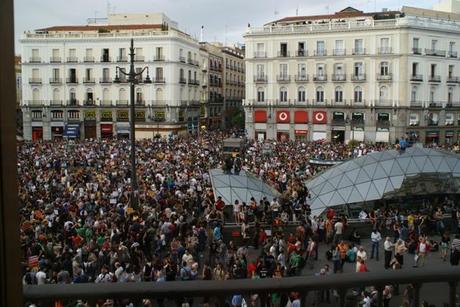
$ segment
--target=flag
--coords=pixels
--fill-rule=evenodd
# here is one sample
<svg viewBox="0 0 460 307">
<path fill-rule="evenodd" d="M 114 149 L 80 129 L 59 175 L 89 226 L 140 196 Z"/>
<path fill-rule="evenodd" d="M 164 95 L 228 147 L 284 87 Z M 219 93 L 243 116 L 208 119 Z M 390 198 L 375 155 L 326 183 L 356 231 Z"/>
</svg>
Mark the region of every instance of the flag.
<svg viewBox="0 0 460 307">
<path fill-rule="evenodd" d="M 37 256 L 30 256 L 28 259 L 28 263 L 30 268 L 33 268 L 38 267 L 39 259 L 39 257 Z"/>
</svg>

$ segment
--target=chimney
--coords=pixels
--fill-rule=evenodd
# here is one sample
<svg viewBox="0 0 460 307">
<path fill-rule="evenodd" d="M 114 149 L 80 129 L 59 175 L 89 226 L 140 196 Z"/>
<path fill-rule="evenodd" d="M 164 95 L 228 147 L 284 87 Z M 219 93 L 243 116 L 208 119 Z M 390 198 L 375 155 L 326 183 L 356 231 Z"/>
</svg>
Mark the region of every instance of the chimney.
<svg viewBox="0 0 460 307">
<path fill-rule="evenodd" d="M 200 38 L 199 42 L 204 42 L 204 26 L 201 26 L 200 34 Z"/>
</svg>

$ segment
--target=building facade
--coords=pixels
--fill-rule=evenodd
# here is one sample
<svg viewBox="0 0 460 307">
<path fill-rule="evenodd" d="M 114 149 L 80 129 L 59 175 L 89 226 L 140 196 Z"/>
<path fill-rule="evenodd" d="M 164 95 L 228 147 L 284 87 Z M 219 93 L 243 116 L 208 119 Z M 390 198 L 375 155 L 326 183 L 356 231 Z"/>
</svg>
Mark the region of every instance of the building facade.
<svg viewBox="0 0 460 307">
<path fill-rule="evenodd" d="M 401 11 L 388 11 L 365 13 L 350 7 L 331 15 L 289 17 L 269 23 L 260 28 L 248 27 L 245 35 L 246 57 L 246 98 L 244 104 L 248 137 L 259 139 L 280 139 L 318 140 L 323 139 L 341 142 L 353 140 L 371 142 L 393 142 L 398 138 L 407 136 L 415 140 L 430 142 L 453 142 L 460 139 L 460 101 L 458 47 L 460 43 L 460 15 L 407 7 L 403 7 Z"/>
<path fill-rule="evenodd" d="M 207 92 L 207 102 L 202 113 L 201 123 L 208 129 L 217 129 L 222 127 L 222 118 L 224 107 L 223 77 L 223 55 L 219 46 L 215 44 L 207 42 L 200 42 L 202 49 L 208 53 L 208 64 L 206 73 L 207 73 L 208 80 L 206 88 Z"/>
<path fill-rule="evenodd" d="M 162 14 L 152 14 L 114 14 L 109 16 L 106 24 L 94 24 L 82 26 L 60 26 L 47 28 L 25 33 L 21 39 L 23 60 L 22 67 L 22 85 L 23 91 L 21 106 L 23 112 L 24 136 L 25 140 L 53 139 L 65 137 L 94 138 L 125 137 L 129 136 L 129 104 L 130 90 L 128 80 L 120 71 L 128 72 L 130 39 L 134 39 L 136 71 L 140 72 L 145 67 L 149 68 L 137 80 L 135 91 L 136 115 L 136 138 L 150 138 L 158 134 L 180 134 L 197 128 L 200 114 L 200 105 L 204 90 L 200 85 L 204 73 L 203 66 L 208 62 L 203 57 L 199 42 L 177 28 L 177 24 Z M 148 74 L 153 83 L 145 82 Z M 113 82 L 117 76 L 120 82 Z"/>
<path fill-rule="evenodd" d="M 245 96 L 245 71 L 244 52 L 242 49 L 235 47 L 222 47 L 223 60 L 225 64 L 223 67 L 223 84 L 224 102 L 223 123 L 224 127 L 233 127 L 239 124 L 236 118 L 243 120 L 242 113 L 242 101 Z"/>
</svg>

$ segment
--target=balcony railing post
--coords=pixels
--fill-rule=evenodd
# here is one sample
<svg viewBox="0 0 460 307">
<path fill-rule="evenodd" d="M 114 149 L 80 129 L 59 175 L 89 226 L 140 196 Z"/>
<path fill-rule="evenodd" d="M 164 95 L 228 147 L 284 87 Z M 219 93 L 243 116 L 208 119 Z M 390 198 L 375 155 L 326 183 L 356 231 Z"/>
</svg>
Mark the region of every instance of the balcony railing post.
<svg viewBox="0 0 460 307">
<path fill-rule="evenodd" d="M 377 294 L 377 307 L 383 307 L 383 287 L 381 286 L 376 286 Z"/>
<path fill-rule="evenodd" d="M 337 291 L 339 295 L 339 306 L 341 307 L 345 307 L 346 301 L 346 295 L 347 289 L 343 289 L 343 288 L 341 289 L 337 289 Z"/>
</svg>

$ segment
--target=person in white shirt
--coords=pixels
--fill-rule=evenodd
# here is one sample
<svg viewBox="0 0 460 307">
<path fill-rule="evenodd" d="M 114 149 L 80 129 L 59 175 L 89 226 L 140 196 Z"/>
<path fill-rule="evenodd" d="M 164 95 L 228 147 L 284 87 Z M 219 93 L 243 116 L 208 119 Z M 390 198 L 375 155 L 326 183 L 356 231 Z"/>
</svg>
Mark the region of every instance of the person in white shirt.
<svg viewBox="0 0 460 307">
<path fill-rule="evenodd" d="M 47 283 L 47 275 L 45 271 L 45 269 L 40 269 L 36 274 L 35 276 L 37 281 L 37 285 L 43 285 Z"/>
<path fill-rule="evenodd" d="M 358 251 L 357 254 L 357 258 L 359 258 L 365 261 L 367 260 L 367 254 L 363 247 L 364 246 L 360 246 Z"/>
<path fill-rule="evenodd" d="M 429 246 L 426 239 L 427 238 L 420 238 L 419 241 L 419 243 L 417 247 L 417 252 L 415 258 L 415 263 L 414 267 L 423 267 L 425 263 L 427 252 L 428 254 Z"/>
<path fill-rule="evenodd" d="M 385 241 L 384 242 L 384 265 L 385 269 L 389 269 L 390 267 L 390 263 L 392 255 L 392 251 L 394 246 L 395 245 L 391 242 L 390 237 L 386 237 Z"/>
<path fill-rule="evenodd" d="M 342 240 L 343 230 L 344 226 L 342 222 L 340 220 L 335 223 L 334 228 L 335 232 L 334 241 L 336 244 L 340 241 Z"/>
<path fill-rule="evenodd" d="M 371 234 L 372 247 L 370 260 L 374 258 L 375 255 L 376 260 L 379 261 L 379 243 L 382 239 L 381 235 L 377 229 L 376 230 L 375 228 Z"/>
</svg>

